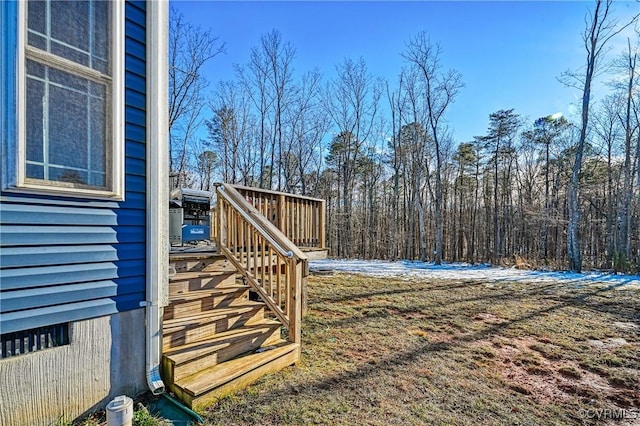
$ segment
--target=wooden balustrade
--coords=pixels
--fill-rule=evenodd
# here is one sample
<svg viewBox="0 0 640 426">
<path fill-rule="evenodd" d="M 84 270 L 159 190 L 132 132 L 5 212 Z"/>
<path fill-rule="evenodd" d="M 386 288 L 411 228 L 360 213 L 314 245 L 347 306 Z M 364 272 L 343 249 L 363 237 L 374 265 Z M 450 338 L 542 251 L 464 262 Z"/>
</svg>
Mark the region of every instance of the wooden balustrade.
<svg viewBox="0 0 640 426">
<path fill-rule="evenodd" d="M 325 248 L 326 212 L 325 200 L 256 188 L 233 185 L 234 189 L 239 193 L 286 236 L 290 240 L 299 247 L 308 248 Z"/>
<path fill-rule="evenodd" d="M 219 216 L 217 208 L 217 203 L 215 206 L 211 208 L 210 213 L 210 241 L 216 241 L 218 240 L 219 224 L 218 225 Z"/>
<path fill-rule="evenodd" d="M 301 337 L 300 327 L 308 266 L 307 256 L 265 216 L 263 212 L 272 213 L 269 209 L 275 207 L 262 202 L 257 203 L 263 210 L 258 209 L 251 203 L 247 202 L 247 194 L 237 191 L 232 185 L 220 184 L 216 188 L 218 202 L 216 207 L 217 213 L 218 247 L 245 278 L 252 288 L 269 307 L 288 330 L 289 340 L 295 343 L 300 343 Z M 279 206 L 287 205 L 280 202 Z M 289 206 L 296 205 L 290 202 Z"/>
</svg>

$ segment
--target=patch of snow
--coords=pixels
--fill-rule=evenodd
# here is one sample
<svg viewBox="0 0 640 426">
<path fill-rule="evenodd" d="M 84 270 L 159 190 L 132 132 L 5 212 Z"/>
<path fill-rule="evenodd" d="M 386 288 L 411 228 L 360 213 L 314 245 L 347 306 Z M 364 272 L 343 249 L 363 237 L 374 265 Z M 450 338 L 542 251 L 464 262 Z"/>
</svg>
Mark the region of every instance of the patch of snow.
<svg viewBox="0 0 640 426">
<path fill-rule="evenodd" d="M 536 271 L 499 267 L 493 267 L 485 264 L 477 265 L 472 265 L 465 263 L 445 263 L 441 265 L 436 265 L 431 262 L 409 261 L 354 260 L 324 259 L 310 261 L 310 270 L 316 272 L 324 272 L 331 271 L 349 273 L 357 273 L 379 277 L 414 277 L 419 278 L 481 281 L 488 282 L 507 281 L 541 283 L 548 283 L 559 282 L 580 288 L 587 284 L 603 284 L 606 290 L 613 289 L 640 289 L 640 275 L 628 275 L 594 272 L 583 273 Z"/>
<path fill-rule="evenodd" d="M 619 328 L 625 330 L 633 330 L 639 328 L 640 328 L 638 325 L 631 322 L 615 322 L 612 324 Z"/>
<path fill-rule="evenodd" d="M 609 349 L 626 345 L 629 343 L 623 338 L 608 338 L 603 341 L 601 340 L 588 340 L 588 343 L 592 346 L 599 348 Z"/>
</svg>

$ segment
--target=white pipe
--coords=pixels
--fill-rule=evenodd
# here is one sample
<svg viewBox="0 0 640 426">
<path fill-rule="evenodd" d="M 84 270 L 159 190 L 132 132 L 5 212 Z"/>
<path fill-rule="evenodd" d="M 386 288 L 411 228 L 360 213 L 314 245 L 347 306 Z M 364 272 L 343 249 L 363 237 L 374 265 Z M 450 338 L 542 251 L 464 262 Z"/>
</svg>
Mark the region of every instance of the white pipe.
<svg viewBox="0 0 640 426">
<path fill-rule="evenodd" d="M 163 0 L 147 1 L 147 121 L 147 222 L 146 303 L 146 372 L 148 387 L 155 394 L 164 393 L 165 387 L 160 375 L 160 366 L 162 342 L 162 307 L 168 305 L 168 253 L 169 249 L 168 224 L 168 130 L 166 125 L 168 116 L 168 0 Z"/>
</svg>

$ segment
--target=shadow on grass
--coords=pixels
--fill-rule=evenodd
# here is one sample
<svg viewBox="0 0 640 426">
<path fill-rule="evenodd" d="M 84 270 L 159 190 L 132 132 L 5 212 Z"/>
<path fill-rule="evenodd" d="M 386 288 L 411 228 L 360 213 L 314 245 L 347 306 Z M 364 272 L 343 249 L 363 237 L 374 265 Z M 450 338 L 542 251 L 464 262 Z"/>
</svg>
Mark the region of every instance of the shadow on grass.
<svg viewBox="0 0 640 426">
<path fill-rule="evenodd" d="M 474 315 L 492 306 L 507 302 L 529 302 L 526 311 L 511 319 L 504 319 L 499 323 L 483 323 L 483 329 L 452 335 L 448 341 L 430 342 L 425 338 L 414 337 L 408 348 L 377 357 L 374 363 L 362 362 L 346 370 L 332 373 L 300 383 L 293 381 L 289 385 L 234 402 L 251 410 L 252 406 L 272 404 L 282 398 L 319 398 L 321 394 L 332 394 L 342 391 L 357 392 L 363 385 L 363 381 L 381 376 L 405 373 L 408 366 L 420 363 L 426 357 L 433 357 L 495 336 L 508 335 L 507 331 L 534 319 L 552 314 L 566 308 L 580 308 L 608 314 L 612 317 L 636 322 L 640 320 L 640 302 L 635 300 L 624 300 L 619 297 L 609 299 L 603 296 L 610 294 L 612 287 L 572 290 L 560 285 L 552 284 L 505 290 L 495 283 L 496 290 L 487 289 L 488 294 L 457 298 L 451 294 L 420 304 L 420 294 L 431 291 L 448 291 L 486 285 L 482 283 L 455 283 L 451 285 L 442 284 L 377 291 L 360 292 L 354 285 L 352 293 L 343 287 L 338 295 L 318 296 L 310 298 L 310 307 L 313 312 L 314 304 L 337 304 L 336 308 L 346 301 L 367 301 L 361 304 L 348 306 L 356 309 L 357 315 L 338 318 L 322 317 L 322 310 L 318 310 L 319 316 L 307 319 L 310 333 L 315 332 L 315 326 L 324 329 L 336 329 L 349 328 L 366 320 L 389 318 L 417 312 L 437 316 L 436 308 L 469 309 L 461 315 L 470 322 Z M 376 298 L 383 299 L 386 295 L 404 298 L 404 306 L 395 306 L 387 300 L 378 300 L 384 304 L 376 304 Z M 530 309 L 536 302 L 546 302 L 554 305 Z M 458 306 L 466 303 L 474 306 Z M 446 300 L 450 301 L 447 305 L 442 302 Z"/>
<path fill-rule="evenodd" d="M 391 296 L 403 294 L 419 293 L 422 291 L 428 290 L 428 288 L 414 288 L 410 289 L 402 289 L 379 291 L 372 291 L 364 293 L 358 293 L 356 294 L 350 293 L 343 295 L 337 295 L 328 297 L 312 298 L 309 299 L 310 305 L 317 303 L 339 303 L 358 300 L 367 300 L 375 297 L 384 296 Z"/>
<path fill-rule="evenodd" d="M 306 387 L 330 390 L 337 384 L 342 384 L 351 380 L 356 380 L 381 369 L 392 369 L 397 366 L 413 362 L 425 353 L 445 351 L 461 345 L 476 341 L 484 340 L 491 336 L 498 335 L 518 324 L 529 321 L 543 315 L 549 314 L 568 307 L 584 307 L 626 319 L 637 321 L 640 319 L 640 314 L 637 307 L 630 306 L 622 307 L 618 304 L 603 305 L 602 303 L 589 302 L 585 299 L 609 292 L 611 288 L 607 287 L 584 293 L 567 299 L 551 299 L 559 303 L 546 308 L 534 310 L 519 317 L 496 324 L 491 324 L 482 330 L 452 338 L 452 342 L 423 343 L 409 350 L 396 353 L 383 358 L 374 365 L 366 364 L 360 365 L 355 371 L 347 372 L 318 381 L 309 383 Z M 513 299 L 513 292 L 505 292 L 498 294 L 464 299 L 456 302 L 482 301 L 495 302 Z M 362 322 L 362 318 L 343 318 L 321 323 L 325 326 L 329 325 L 342 326 L 353 323 Z M 555 286 L 548 285 L 527 293 L 528 296 L 540 295 Z M 411 312 L 427 309 L 430 305 L 423 305 L 419 306 L 407 306 L 403 311 Z M 391 293 L 389 292 L 377 292 L 369 294 L 375 295 Z M 356 296 L 366 298 L 365 294 Z M 390 292 L 396 294 L 404 292 Z"/>
</svg>

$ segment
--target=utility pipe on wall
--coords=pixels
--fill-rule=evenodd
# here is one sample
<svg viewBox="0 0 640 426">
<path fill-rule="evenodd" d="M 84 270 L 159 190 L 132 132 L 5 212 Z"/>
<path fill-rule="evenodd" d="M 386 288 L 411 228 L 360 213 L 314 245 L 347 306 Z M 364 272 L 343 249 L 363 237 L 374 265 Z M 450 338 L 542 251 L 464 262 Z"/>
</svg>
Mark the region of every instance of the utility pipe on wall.
<svg viewBox="0 0 640 426">
<path fill-rule="evenodd" d="M 168 250 L 169 246 L 168 231 L 168 173 L 168 51 L 168 0 L 153 0 L 147 2 L 147 140 L 147 184 L 146 275 L 146 372 L 149 389 L 155 394 L 164 393 L 165 387 L 160 375 L 160 365 L 162 342 L 162 307 L 168 305 Z"/>
</svg>

